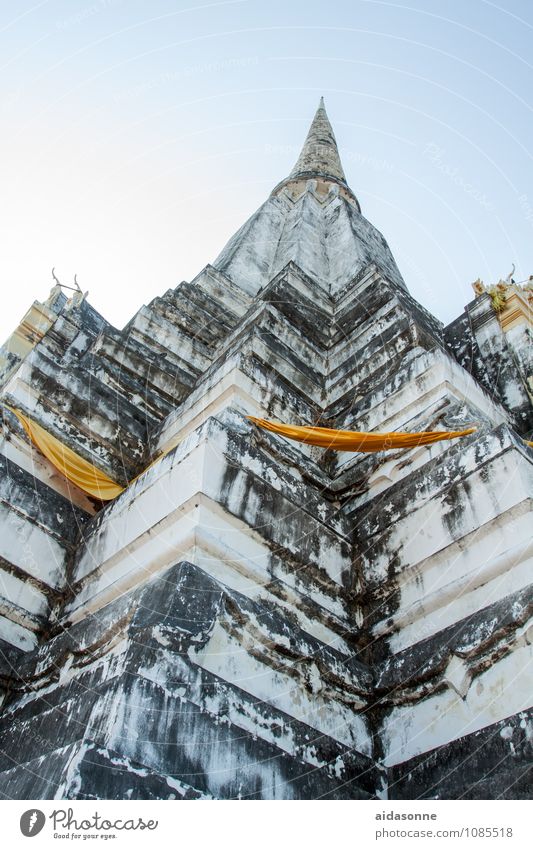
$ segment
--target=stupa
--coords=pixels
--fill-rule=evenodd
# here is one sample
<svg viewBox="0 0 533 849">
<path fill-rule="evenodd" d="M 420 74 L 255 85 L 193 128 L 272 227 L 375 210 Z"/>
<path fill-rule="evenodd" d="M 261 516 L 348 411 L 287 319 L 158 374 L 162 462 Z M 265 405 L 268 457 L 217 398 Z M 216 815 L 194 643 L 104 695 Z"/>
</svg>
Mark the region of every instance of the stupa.
<svg viewBox="0 0 533 849">
<path fill-rule="evenodd" d="M 215 258 L 196 276 L 143 306 L 122 330 L 112 327 L 78 290 L 70 295 L 57 283 L 45 302 L 35 302 L 1 352 L 2 444 L 0 567 L 1 681 L 4 699 L 0 722 L 0 793 L 16 799 L 318 799 L 521 798 L 527 795 L 531 744 L 531 521 L 532 465 L 531 286 L 504 280 L 494 292 L 479 282 L 463 314 L 446 328 L 411 296 L 383 236 L 364 216 L 343 170 L 334 134 L 321 100 L 296 166 Z M 471 435 L 426 446 L 366 453 L 333 451 L 289 440 L 253 425 L 249 415 L 287 423 L 369 432 L 410 432 L 478 428 Z M 117 497 L 100 500 L 39 449 L 24 419 L 117 484 Z"/>
</svg>

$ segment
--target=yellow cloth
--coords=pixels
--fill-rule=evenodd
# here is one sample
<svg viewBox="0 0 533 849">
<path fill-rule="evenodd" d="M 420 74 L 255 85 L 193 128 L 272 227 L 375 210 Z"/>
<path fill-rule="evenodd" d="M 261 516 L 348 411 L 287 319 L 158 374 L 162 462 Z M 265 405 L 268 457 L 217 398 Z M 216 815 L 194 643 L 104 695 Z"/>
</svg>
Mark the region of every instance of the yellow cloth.
<svg viewBox="0 0 533 849">
<path fill-rule="evenodd" d="M 460 431 L 435 431 L 411 433 L 371 433 L 337 430 L 328 428 L 287 425 L 251 416 L 246 417 L 259 426 L 274 433 L 308 444 L 342 451 L 369 452 L 401 448 L 410 448 L 463 436 L 473 433 L 477 428 L 471 428 Z"/>
<path fill-rule="evenodd" d="M 528 446 L 533 447 L 533 441 L 525 440 L 524 440 Z"/>
<path fill-rule="evenodd" d="M 87 493 L 103 501 L 112 500 L 125 489 L 110 478 L 103 472 L 81 457 L 16 408 L 8 407 L 17 417 L 30 439 L 50 462 L 70 481 Z"/>
<path fill-rule="evenodd" d="M 337 430 L 319 427 L 307 427 L 287 425 L 268 421 L 264 419 L 248 416 L 249 420 L 270 431 L 305 443 L 337 450 L 360 452 L 372 452 L 396 448 L 408 448 L 463 436 L 475 432 L 475 427 L 461 431 L 405 433 L 385 433 L 380 434 Z M 92 464 L 64 445 L 41 426 L 17 409 L 4 405 L 16 415 L 32 442 L 42 453 L 66 478 L 88 494 L 104 501 L 113 500 L 125 489 Z M 172 444 L 147 467 L 141 474 L 160 460 L 177 444 Z"/>
</svg>

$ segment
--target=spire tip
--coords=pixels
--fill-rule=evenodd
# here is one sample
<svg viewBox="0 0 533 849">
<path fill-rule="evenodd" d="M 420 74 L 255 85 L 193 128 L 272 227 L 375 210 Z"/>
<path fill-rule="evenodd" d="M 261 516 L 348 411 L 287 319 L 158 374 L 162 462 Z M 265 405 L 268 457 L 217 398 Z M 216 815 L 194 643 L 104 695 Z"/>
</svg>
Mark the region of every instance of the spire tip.
<svg viewBox="0 0 533 849">
<path fill-rule="evenodd" d="M 302 174 L 332 177 L 345 183 L 346 180 L 340 159 L 334 134 L 325 109 L 324 99 L 321 95 L 318 107 L 312 122 L 300 156 L 290 175 L 291 178 Z"/>
<path fill-rule="evenodd" d="M 345 197 L 355 204 L 360 212 L 360 207 L 356 197 L 348 186 L 340 158 L 334 133 L 326 112 L 323 95 L 321 97 L 299 157 L 289 176 L 275 187 L 272 194 L 277 194 L 286 185 L 295 181 L 306 184 L 311 180 L 320 180 L 322 186 L 332 183 L 338 184 Z"/>
</svg>

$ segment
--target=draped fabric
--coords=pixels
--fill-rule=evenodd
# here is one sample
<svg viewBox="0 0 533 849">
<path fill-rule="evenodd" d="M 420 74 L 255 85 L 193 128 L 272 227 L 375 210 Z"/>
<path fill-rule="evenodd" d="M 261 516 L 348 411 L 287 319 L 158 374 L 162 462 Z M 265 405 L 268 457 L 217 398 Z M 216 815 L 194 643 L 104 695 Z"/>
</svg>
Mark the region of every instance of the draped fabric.
<svg viewBox="0 0 533 849">
<path fill-rule="evenodd" d="M 474 432 L 476 427 L 458 431 L 435 431 L 408 433 L 371 433 L 337 430 L 328 428 L 287 425 L 248 415 L 248 420 L 269 431 L 308 444 L 341 451 L 372 452 L 401 448 L 410 448 L 465 436 Z M 64 445 L 41 426 L 17 409 L 4 405 L 16 415 L 31 441 L 54 466 L 70 481 L 88 494 L 104 501 L 112 500 L 125 490 L 124 488 L 95 466 L 68 447 Z M 172 444 L 146 468 L 149 468 L 160 460 L 176 445 Z"/>
<path fill-rule="evenodd" d="M 456 431 L 435 431 L 408 433 L 369 433 L 353 431 L 344 431 L 321 427 L 314 427 L 287 425 L 251 416 L 246 417 L 260 427 L 272 432 L 303 443 L 340 451 L 371 452 L 402 448 L 411 448 L 464 436 L 473 433 L 477 428 Z"/>
<path fill-rule="evenodd" d="M 88 494 L 106 502 L 113 499 L 123 492 L 124 488 L 114 481 L 103 472 L 62 443 L 34 421 L 15 408 L 8 407 L 17 417 L 31 441 L 52 464 L 70 481 Z"/>
</svg>

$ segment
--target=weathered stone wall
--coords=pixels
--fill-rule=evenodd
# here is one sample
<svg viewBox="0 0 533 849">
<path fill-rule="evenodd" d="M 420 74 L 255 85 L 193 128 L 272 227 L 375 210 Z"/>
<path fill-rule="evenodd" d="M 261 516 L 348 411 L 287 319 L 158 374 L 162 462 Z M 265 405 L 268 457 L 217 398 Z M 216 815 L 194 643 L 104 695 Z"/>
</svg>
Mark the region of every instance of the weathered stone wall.
<svg viewBox="0 0 533 849">
<path fill-rule="evenodd" d="M 405 290 L 405 284 L 384 237 L 347 199 L 339 195 L 338 187 L 332 185 L 326 197 L 316 192 L 316 182 L 310 180 L 304 191 L 296 197 L 287 189 L 269 198 L 232 238 L 213 264 L 251 296 L 255 296 L 268 281 L 277 274 L 290 262 L 294 262 L 326 292 L 335 295 L 359 273 L 363 271 L 372 263 L 377 264 L 390 279 Z"/>
<path fill-rule="evenodd" d="M 23 651 L 31 651 L 48 630 L 51 611 L 65 593 L 69 560 L 73 553 L 79 529 L 83 527 L 88 517 L 68 500 L 51 490 L 44 484 L 19 466 L 0 455 L 0 519 L 2 526 L 0 541 L 0 645 L 11 646 Z"/>
<path fill-rule="evenodd" d="M 354 707 L 368 696 L 371 677 L 365 666 L 308 636 L 277 607 L 228 589 L 191 564 L 180 563 L 138 590 L 111 603 L 98 617 L 90 617 L 57 635 L 39 655 L 38 664 L 20 668 L 21 694 L 3 716 L 0 741 L 3 793 L 21 798 L 37 790 L 43 797 L 82 798 L 100 797 L 145 798 L 152 792 L 158 798 L 232 797 L 237 798 L 370 798 L 381 785 L 383 773 L 368 756 L 371 747 L 364 717 L 350 721 Z M 241 657 L 237 679 L 232 668 L 234 644 Z M 115 766 L 116 773 L 101 784 L 101 770 Z M 16 741 L 16 766 L 10 754 Z M 65 658 L 61 669 L 56 660 Z"/>
<path fill-rule="evenodd" d="M 446 342 L 459 363 L 505 406 L 510 415 L 510 421 L 520 434 L 526 436 L 533 431 L 533 339 L 531 328 L 524 323 L 503 331 L 488 294 L 483 294 L 465 307 L 465 312 L 445 329 Z"/>
</svg>

